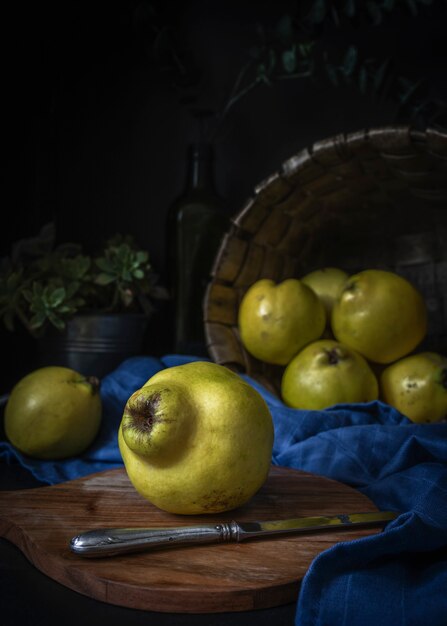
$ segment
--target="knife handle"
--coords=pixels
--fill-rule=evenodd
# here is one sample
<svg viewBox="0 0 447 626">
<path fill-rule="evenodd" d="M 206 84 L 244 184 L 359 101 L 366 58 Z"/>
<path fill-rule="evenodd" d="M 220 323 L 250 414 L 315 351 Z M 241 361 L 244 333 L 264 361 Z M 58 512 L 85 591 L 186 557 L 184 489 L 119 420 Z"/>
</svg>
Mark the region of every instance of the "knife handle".
<svg viewBox="0 0 447 626">
<path fill-rule="evenodd" d="M 139 551 L 152 548 L 158 548 L 177 545 L 226 542 L 239 540 L 240 527 L 234 520 L 229 523 L 209 524 L 191 527 L 139 529 L 121 528 L 99 529 L 84 532 L 72 538 L 70 542 L 70 548 L 75 554 L 86 557 L 104 557 Z"/>
</svg>

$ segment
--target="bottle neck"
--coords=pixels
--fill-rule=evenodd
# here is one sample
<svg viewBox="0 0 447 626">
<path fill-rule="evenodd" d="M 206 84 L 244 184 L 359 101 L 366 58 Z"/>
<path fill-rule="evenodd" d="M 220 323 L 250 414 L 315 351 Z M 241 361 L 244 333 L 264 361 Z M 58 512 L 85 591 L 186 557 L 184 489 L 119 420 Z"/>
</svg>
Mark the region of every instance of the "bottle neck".
<svg viewBox="0 0 447 626">
<path fill-rule="evenodd" d="M 193 143 L 188 146 L 188 160 L 187 181 L 186 186 L 187 190 L 214 191 L 215 187 L 214 174 L 214 160 L 213 145 L 206 143 Z"/>
</svg>

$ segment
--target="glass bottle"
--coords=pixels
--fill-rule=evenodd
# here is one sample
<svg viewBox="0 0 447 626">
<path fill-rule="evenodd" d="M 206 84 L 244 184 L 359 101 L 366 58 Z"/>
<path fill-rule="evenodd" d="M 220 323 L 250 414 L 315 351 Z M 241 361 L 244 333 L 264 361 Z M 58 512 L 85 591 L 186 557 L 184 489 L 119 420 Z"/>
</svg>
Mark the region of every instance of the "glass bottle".
<svg viewBox="0 0 447 626">
<path fill-rule="evenodd" d="M 224 211 L 223 202 L 216 190 L 214 176 L 214 153 L 212 144 L 199 142 L 188 145 L 187 160 L 187 178 L 184 193 L 169 209 L 167 231 L 168 270 L 173 306 L 174 351 L 179 354 L 207 356 L 203 317 L 203 302 L 206 288 L 210 279 L 212 266 L 222 238 L 229 226 L 229 220 Z"/>
</svg>

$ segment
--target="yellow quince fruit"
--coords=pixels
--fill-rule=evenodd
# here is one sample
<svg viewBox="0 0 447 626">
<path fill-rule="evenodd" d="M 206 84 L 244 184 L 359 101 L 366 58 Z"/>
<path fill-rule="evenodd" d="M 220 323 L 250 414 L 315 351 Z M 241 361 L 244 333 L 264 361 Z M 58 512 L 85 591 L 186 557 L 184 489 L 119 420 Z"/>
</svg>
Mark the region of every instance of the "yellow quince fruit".
<svg viewBox="0 0 447 626">
<path fill-rule="evenodd" d="M 273 440 L 273 423 L 268 407 L 261 394 L 239 376 L 225 367 L 211 362 L 199 361 L 173 367 L 158 372 L 130 397 L 125 408 L 118 435 L 119 446 L 129 479 L 139 493 L 157 507 L 171 513 L 184 514 L 216 513 L 233 509 L 247 502 L 265 482 L 270 469 Z"/>
<path fill-rule="evenodd" d="M 447 357 L 433 352 L 422 352 L 403 358 L 387 367 L 382 373 L 380 379 L 381 394 L 384 401 L 394 407 L 400 412 L 414 422 L 419 423 L 427 423 L 440 421 L 447 416 Z"/>
<path fill-rule="evenodd" d="M 331 320 L 332 331 L 337 340 L 361 353 L 367 359 L 377 363 L 388 364 L 412 352 L 425 336 L 427 328 L 427 311 L 425 302 L 421 294 L 409 281 L 397 274 L 389 271 L 370 269 L 361 272 L 349 278 L 334 305 Z"/>
<path fill-rule="evenodd" d="M 378 399 L 378 382 L 367 361 L 356 351 L 334 340 L 324 339 L 311 343 L 296 355 L 288 365 L 283 374 L 281 384 L 281 394 L 284 401 L 287 405 L 294 408 L 312 410 L 321 410 L 340 403 L 359 403 L 372 401 Z"/>
<path fill-rule="evenodd" d="M 322 336 L 326 323 L 326 316 L 324 306 L 313 290 L 298 279 L 287 279 L 278 284 L 269 279 L 261 279 L 253 284 L 244 295 L 239 308 L 238 321 L 241 340 L 247 351 L 259 360 L 272 364 L 287 365 L 297 352 L 309 343 Z"/>
<path fill-rule="evenodd" d="M 330 319 L 334 303 L 338 297 L 344 285 L 349 277 L 347 272 L 339 268 L 331 267 L 325 267 L 313 271 L 302 277 L 301 281 L 312 289 L 321 300 L 325 308 L 328 322 Z"/>
<path fill-rule="evenodd" d="M 69 368 L 56 366 L 49 366 L 40 368 L 23 377 L 13 388 L 7 402 L 5 409 L 4 425 L 7 438 L 19 450 L 25 454 L 40 459 L 61 459 L 81 453 L 92 443 L 98 432 L 101 423 L 102 405 L 99 389 L 99 380 L 94 377 L 88 378 Z"/>
</svg>

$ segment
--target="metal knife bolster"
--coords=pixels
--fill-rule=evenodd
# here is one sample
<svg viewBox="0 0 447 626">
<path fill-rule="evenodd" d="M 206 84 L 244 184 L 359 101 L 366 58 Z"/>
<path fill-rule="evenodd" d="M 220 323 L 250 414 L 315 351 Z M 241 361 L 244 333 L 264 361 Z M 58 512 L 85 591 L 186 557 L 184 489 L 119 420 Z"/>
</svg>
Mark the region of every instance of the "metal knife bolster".
<svg viewBox="0 0 447 626">
<path fill-rule="evenodd" d="M 183 526 L 171 528 L 120 528 L 98 529 L 82 533 L 72 538 L 70 542 L 71 551 L 79 555 L 89 557 L 101 557 L 182 544 L 194 544 L 228 542 L 238 542 L 248 539 L 270 535 L 292 534 L 330 529 L 381 525 L 397 517 L 397 512 L 382 512 L 345 514 L 333 516 L 322 516 L 260 522 L 235 522 L 212 524 L 205 524 L 198 526 Z"/>
</svg>

